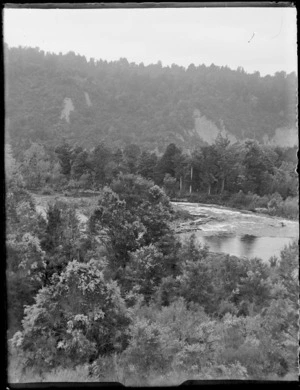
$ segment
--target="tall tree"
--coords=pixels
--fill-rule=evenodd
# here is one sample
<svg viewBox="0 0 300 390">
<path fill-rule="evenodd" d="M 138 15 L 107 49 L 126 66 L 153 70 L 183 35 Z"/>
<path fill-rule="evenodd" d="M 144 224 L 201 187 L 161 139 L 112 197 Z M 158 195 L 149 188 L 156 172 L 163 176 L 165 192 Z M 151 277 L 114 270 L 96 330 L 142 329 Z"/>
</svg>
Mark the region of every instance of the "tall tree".
<svg viewBox="0 0 300 390">
<path fill-rule="evenodd" d="M 269 172 L 272 173 L 274 168 L 272 157 L 270 157 L 269 153 L 265 152 L 261 146 L 255 141 L 245 141 L 245 152 L 244 156 L 243 163 L 245 167 L 246 180 L 244 188 L 245 188 L 245 192 L 251 191 L 256 193 L 263 196 L 265 189 L 265 174 Z"/>
<path fill-rule="evenodd" d="M 112 157 L 112 151 L 103 143 L 102 143 L 96 147 L 92 153 L 91 162 L 92 160 L 92 167 L 94 171 L 95 177 L 95 182 L 99 185 L 103 186 L 107 183 L 107 179 L 106 175 L 105 170 L 106 165 L 111 161 Z"/>
<path fill-rule="evenodd" d="M 218 172 L 218 169 L 216 164 L 217 160 L 217 154 L 216 149 L 214 145 L 204 146 L 200 149 L 196 149 L 193 154 L 193 165 L 196 169 L 197 177 L 201 184 L 207 188 L 208 195 L 212 194 L 211 193 L 212 186 L 218 182 L 217 176 Z"/>
<path fill-rule="evenodd" d="M 216 164 L 218 170 L 217 175 L 218 179 L 221 183 L 220 193 L 222 194 L 225 188 L 225 183 L 227 178 L 230 174 L 233 166 L 236 160 L 236 156 L 233 148 L 230 148 L 230 141 L 227 136 L 223 136 L 220 132 L 216 138 L 215 143 L 215 148 L 217 153 Z"/>
<path fill-rule="evenodd" d="M 21 171 L 27 186 L 30 188 L 39 188 L 44 185 L 46 181 L 50 179 L 50 163 L 49 158 L 43 146 L 37 143 L 32 143 L 29 149 L 25 151 L 24 156 L 23 163 L 22 161 Z"/>
<path fill-rule="evenodd" d="M 64 140 L 63 144 L 59 145 L 55 150 L 56 153 L 58 157 L 61 168 L 62 174 L 67 175 L 65 176 L 70 177 L 72 164 L 72 149 L 70 145 Z"/>
<path fill-rule="evenodd" d="M 139 157 L 137 168 L 137 173 L 148 179 L 154 180 L 155 178 L 155 168 L 157 164 L 158 159 L 155 153 L 151 153 L 145 150 L 144 150 Z"/>
<path fill-rule="evenodd" d="M 136 173 L 138 164 L 138 159 L 141 153 L 140 147 L 138 145 L 134 144 L 130 144 L 125 147 L 123 152 L 124 158 L 129 170 L 129 173 Z"/>
<path fill-rule="evenodd" d="M 77 180 L 83 175 L 88 173 L 90 171 L 89 156 L 88 152 L 86 151 L 80 151 L 76 156 L 72 165 L 72 176 Z"/>
<path fill-rule="evenodd" d="M 162 184 L 165 174 L 168 174 L 175 178 L 176 174 L 176 166 L 182 152 L 181 151 L 174 143 L 170 143 L 167 147 L 163 155 L 158 162 L 157 167 L 157 180 L 159 184 Z"/>
</svg>

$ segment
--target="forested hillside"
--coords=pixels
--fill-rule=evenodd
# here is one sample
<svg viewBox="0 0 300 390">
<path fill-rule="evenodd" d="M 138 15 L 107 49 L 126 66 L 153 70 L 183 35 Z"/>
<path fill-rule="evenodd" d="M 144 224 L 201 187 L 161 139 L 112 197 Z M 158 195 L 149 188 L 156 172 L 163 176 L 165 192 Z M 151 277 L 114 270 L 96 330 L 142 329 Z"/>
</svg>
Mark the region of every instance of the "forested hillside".
<svg viewBox="0 0 300 390">
<path fill-rule="evenodd" d="M 272 142 L 281 146 L 292 146 L 297 143 L 296 117 L 297 89 L 297 76 L 293 73 L 286 75 L 283 71 L 271 76 L 261 77 L 259 73 L 247 74 L 241 67 L 236 71 L 223 67 L 202 65 L 197 67 L 192 64 L 186 69 L 179 66 L 163 67 L 161 63 L 149 65 L 130 63 L 125 59 L 112 62 L 91 59 L 87 61 L 85 57 L 70 51 L 67 55 L 46 53 L 36 48 L 6 48 L 4 53 L 5 65 L 5 102 L 7 130 L 13 150 L 18 151 L 28 149 L 31 141 L 39 141 L 56 147 L 64 137 L 69 142 L 89 149 L 103 141 L 118 148 L 134 142 L 147 150 L 162 153 L 168 144 L 172 142 L 186 150 L 193 151 L 194 147 L 212 143 L 220 130 L 233 141 L 253 138 L 262 143 Z"/>
</svg>

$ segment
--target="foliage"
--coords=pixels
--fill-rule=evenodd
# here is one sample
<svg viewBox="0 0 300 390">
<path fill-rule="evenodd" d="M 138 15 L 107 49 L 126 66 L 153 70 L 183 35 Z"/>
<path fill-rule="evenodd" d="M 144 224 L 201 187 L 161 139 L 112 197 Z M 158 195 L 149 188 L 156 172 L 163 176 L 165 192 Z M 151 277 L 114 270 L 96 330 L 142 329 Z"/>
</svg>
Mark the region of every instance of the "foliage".
<svg viewBox="0 0 300 390">
<path fill-rule="evenodd" d="M 33 144 L 24 151 L 22 170 L 8 148 L 6 155 L 7 266 L 9 337 L 15 334 L 11 342 L 24 367 L 48 374 L 52 370 L 72 370 L 85 364 L 92 376 L 100 378 L 118 378 L 131 383 L 159 383 L 172 376 L 204 379 L 285 377 L 296 372 L 298 340 L 298 247 L 296 242 L 283 250 L 280 259 L 274 257 L 268 264 L 259 259 L 241 259 L 230 255 L 208 253 L 208 248 L 197 245 L 194 235 L 183 244 L 177 238 L 170 224 L 176 215 L 167 195 L 174 196 L 178 183 L 183 196 L 190 187 L 195 201 L 212 202 L 258 211 L 262 206 L 268 214 L 294 218 L 298 211 L 296 179 L 292 160 L 284 149 L 263 146 L 254 141 L 232 144 L 220 133 L 213 145 L 199 145 L 190 157 L 172 142 L 161 157 L 142 150 L 128 139 L 126 148 L 112 149 L 101 143 L 91 150 L 63 141 L 57 148 Z M 32 186 L 47 194 L 56 188 L 73 190 L 103 188 L 95 205 L 80 204 L 89 220 L 87 226 L 80 221 L 77 207 L 57 200 L 49 204 L 45 220 L 36 213 L 34 201 L 26 189 Z M 166 192 L 157 185 L 163 182 Z M 182 219 L 189 216 L 177 212 Z M 45 167 L 51 172 L 48 177 Z"/>
<path fill-rule="evenodd" d="M 21 166 L 21 171 L 25 181 L 28 187 L 33 189 L 42 187 L 50 177 L 49 170 L 50 172 L 50 162 L 46 152 L 43 146 L 33 142 L 29 149 L 25 150 L 23 162 Z"/>
<path fill-rule="evenodd" d="M 60 201 L 55 202 L 48 205 L 46 221 L 41 222 L 40 227 L 39 235 L 41 242 L 41 246 L 46 253 L 45 260 L 46 264 L 46 268 L 44 276 L 44 282 L 48 283 L 53 273 L 60 273 L 70 260 L 77 259 L 81 262 L 84 257 L 81 252 L 81 247 L 84 242 L 84 236 L 80 229 L 80 222 L 77 215 L 75 206 L 70 206 Z"/>
<path fill-rule="evenodd" d="M 110 266 L 113 272 L 121 272 L 129 259 L 129 252 L 134 250 L 143 245 L 143 236 L 145 232 L 145 228 L 139 219 L 127 209 L 125 200 L 120 200 L 119 196 L 110 189 L 105 187 L 102 196 L 100 197 L 98 205 L 90 219 L 90 228 L 92 233 L 100 235 L 106 246 L 110 260 Z"/>
<path fill-rule="evenodd" d="M 74 261 L 68 263 L 64 271 L 58 276 L 57 274 L 53 276 L 51 285 L 40 290 L 35 299 L 36 303 L 26 308 L 22 331 L 15 334 L 12 340 L 13 345 L 23 351 L 27 367 L 38 364 L 40 369 L 58 367 L 56 366 L 68 367 L 87 362 L 91 359 L 95 359 L 100 354 L 122 349 L 126 344 L 126 338 L 124 331 L 129 323 L 126 307 L 115 282 L 105 281 L 102 272 L 98 266 L 97 261 L 92 260 L 85 264 Z"/>
<path fill-rule="evenodd" d="M 257 138 L 260 142 L 272 139 L 278 129 L 282 129 L 283 136 L 291 128 L 295 128 L 297 97 L 297 77 L 295 73 L 287 74 L 278 71 L 274 76 L 261 77 L 259 73 L 248 74 L 240 69 L 232 70 L 227 67 L 196 65 L 191 64 L 187 69 L 174 64 L 170 67 L 162 67 L 160 63 L 147 65 L 130 63 L 125 59 L 110 62 L 93 59 L 87 61 L 85 57 L 71 52 L 61 55 L 45 52 L 36 48 L 11 48 L 5 46 L 4 56 L 6 81 L 9 86 L 9 95 L 6 100 L 7 115 L 10 119 L 10 132 L 13 145 L 20 151 L 28 149 L 30 141 L 46 141 L 49 145 L 64 136 L 74 143 L 87 148 L 93 147 L 105 138 L 110 145 L 122 147 L 134 142 L 151 151 L 158 149 L 160 153 L 171 143 L 176 143 L 181 147 L 191 148 L 203 142 L 195 130 L 197 119 L 195 112 L 199 112 L 200 117 L 210 121 L 214 129 L 227 130 L 237 139 Z M 69 123 L 61 116 L 65 97 L 72 100 L 75 110 L 70 114 Z M 87 105 L 85 93 L 90 97 L 91 106 Z M 204 128 L 203 134 L 211 128 Z"/>
<path fill-rule="evenodd" d="M 144 177 L 144 178 L 152 180 L 155 180 L 155 171 L 158 159 L 157 155 L 155 153 L 151 153 L 144 150 L 140 155 L 138 160 L 137 167 L 137 173 Z"/>
<path fill-rule="evenodd" d="M 163 182 L 164 188 L 166 192 L 167 195 L 171 197 L 171 198 L 175 196 L 176 186 L 177 188 L 176 182 L 176 178 L 172 177 L 171 175 L 167 173 L 164 178 Z"/>
<path fill-rule="evenodd" d="M 156 247 L 152 243 L 151 245 L 142 247 L 134 252 L 130 253 L 130 259 L 127 265 L 125 270 L 126 276 L 125 276 L 132 290 L 133 289 L 144 296 L 147 302 L 150 299 L 159 284 L 161 279 L 163 275 L 164 267 L 163 261 L 163 257 L 162 253 L 158 251 Z"/>
<path fill-rule="evenodd" d="M 56 153 L 58 157 L 61 168 L 62 174 L 63 174 L 69 177 L 69 176 L 71 172 L 72 161 L 71 156 L 71 146 L 66 142 L 62 143 L 64 144 L 58 146 L 55 150 Z"/>
<path fill-rule="evenodd" d="M 141 176 L 127 175 L 120 175 L 118 179 L 111 184 L 113 190 L 105 188 L 102 196 L 99 200 L 98 206 L 90 220 L 90 225 L 91 229 L 102 237 L 107 248 L 111 267 L 113 272 L 120 276 L 130 257 L 129 253 L 134 251 L 144 246 L 156 243 L 158 250 L 165 254 L 172 244 L 172 233 L 168 223 L 171 217 L 171 207 L 168 199 L 162 190 L 152 182 L 146 180 L 140 177 Z"/>
<path fill-rule="evenodd" d="M 18 175 L 8 176 L 6 198 L 6 257 L 7 265 L 6 272 L 7 284 L 8 314 L 9 332 L 12 333 L 19 328 L 24 313 L 23 305 L 32 303 L 34 295 L 41 286 L 45 268 L 45 252 L 42 250 L 40 241 L 38 237 L 40 217 L 36 213 L 33 199 L 27 191 L 23 187 Z"/>
</svg>

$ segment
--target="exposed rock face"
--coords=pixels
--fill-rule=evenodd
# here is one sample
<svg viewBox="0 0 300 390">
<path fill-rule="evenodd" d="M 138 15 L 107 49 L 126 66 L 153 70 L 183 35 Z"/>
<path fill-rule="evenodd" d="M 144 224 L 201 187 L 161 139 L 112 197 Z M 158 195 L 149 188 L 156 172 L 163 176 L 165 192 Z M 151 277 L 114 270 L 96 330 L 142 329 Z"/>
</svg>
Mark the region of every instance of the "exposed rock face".
<svg viewBox="0 0 300 390">
<path fill-rule="evenodd" d="M 194 131 L 201 139 L 209 144 L 213 144 L 218 134 L 221 132 L 222 136 L 226 136 L 227 135 L 229 140 L 233 143 L 237 141 L 238 140 L 223 127 L 221 129 L 216 126 L 213 122 L 208 119 L 203 115 L 202 116 L 200 112 L 197 108 L 194 111 L 194 116 L 195 126 Z"/>
<path fill-rule="evenodd" d="M 298 145 L 298 131 L 296 127 L 294 128 L 277 128 L 275 132 L 275 134 L 270 140 L 266 134 L 263 138 L 263 140 L 265 144 L 282 146 L 285 147 L 292 147 L 296 145 Z"/>
<path fill-rule="evenodd" d="M 64 107 L 61 113 L 60 119 L 65 119 L 68 123 L 70 122 L 69 117 L 71 112 L 74 111 L 74 106 L 72 101 L 71 98 L 66 97 L 64 100 Z"/>
</svg>

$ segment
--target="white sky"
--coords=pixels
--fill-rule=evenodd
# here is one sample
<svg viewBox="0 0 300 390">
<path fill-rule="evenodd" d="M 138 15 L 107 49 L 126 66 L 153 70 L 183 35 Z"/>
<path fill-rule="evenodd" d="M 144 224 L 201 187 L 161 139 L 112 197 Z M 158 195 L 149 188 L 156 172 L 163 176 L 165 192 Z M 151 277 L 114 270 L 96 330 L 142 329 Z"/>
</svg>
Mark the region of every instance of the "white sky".
<svg viewBox="0 0 300 390">
<path fill-rule="evenodd" d="M 296 8 L 214 8 L 116 9 L 5 9 L 4 11 L 4 41 L 10 46 L 29 46 L 56 53 L 73 51 L 86 57 L 111 61 L 124 57 L 130 62 L 149 64 L 161 60 L 164 66 L 174 63 L 187 67 L 190 63 L 210 65 L 227 66 L 234 69 L 241 65 L 248 74 L 258 70 L 262 76 L 283 70 L 289 73 L 293 71 L 297 72 L 297 39 Z"/>
</svg>

